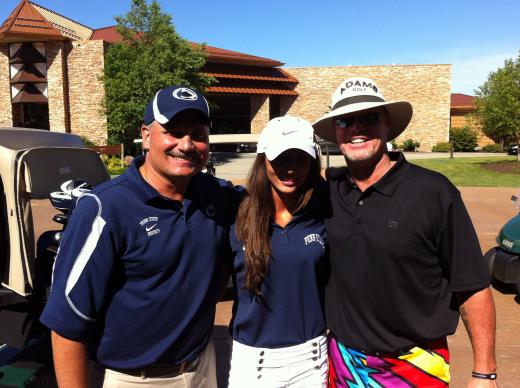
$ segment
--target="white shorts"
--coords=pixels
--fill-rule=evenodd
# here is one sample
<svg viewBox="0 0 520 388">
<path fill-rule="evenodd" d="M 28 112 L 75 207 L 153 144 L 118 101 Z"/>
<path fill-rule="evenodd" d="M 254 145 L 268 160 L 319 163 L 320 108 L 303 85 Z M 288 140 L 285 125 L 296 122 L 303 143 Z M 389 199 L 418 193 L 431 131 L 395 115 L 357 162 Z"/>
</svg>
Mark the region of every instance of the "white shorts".
<svg viewBox="0 0 520 388">
<path fill-rule="evenodd" d="M 293 387 L 327 387 L 328 362 L 327 357 L 327 340 L 325 336 L 320 336 L 299 345 L 275 349 L 252 347 L 233 341 L 233 345 L 228 388 L 246 388 L 260 387 L 264 388 Z"/>
</svg>

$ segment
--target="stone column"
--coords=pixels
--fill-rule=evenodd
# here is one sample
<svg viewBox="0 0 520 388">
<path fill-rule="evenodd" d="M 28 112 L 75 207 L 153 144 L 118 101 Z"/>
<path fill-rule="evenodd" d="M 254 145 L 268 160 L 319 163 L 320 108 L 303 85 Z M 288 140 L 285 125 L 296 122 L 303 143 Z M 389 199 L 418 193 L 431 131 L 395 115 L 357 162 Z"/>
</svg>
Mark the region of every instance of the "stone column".
<svg viewBox="0 0 520 388">
<path fill-rule="evenodd" d="M 0 127 L 9 127 L 13 125 L 12 114 L 11 94 L 10 89 L 10 78 L 9 59 L 8 44 L 0 44 Z"/>
<path fill-rule="evenodd" d="M 251 123 L 251 133 L 260 133 L 269 121 L 269 96 L 265 95 L 251 95 L 251 116 L 252 114 Z"/>
<path fill-rule="evenodd" d="M 107 118 L 104 112 L 102 103 L 105 97 L 105 92 L 103 80 L 104 62 L 104 43 L 101 39 L 91 41 L 74 41 L 67 62 L 68 66 L 69 84 L 68 88 L 70 101 L 71 133 L 76 134 L 88 139 L 98 145 L 103 145 L 107 144 L 108 133 Z"/>
<path fill-rule="evenodd" d="M 67 71 L 64 67 L 65 62 L 64 53 L 65 49 L 64 42 L 46 42 L 47 69 L 48 97 L 50 131 L 59 132 L 67 132 L 68 122 L 66 108 L 67 105 L 66 100 L 67 96 L 64 89 L 64 78 L 64 71 Z"/>
</svg>

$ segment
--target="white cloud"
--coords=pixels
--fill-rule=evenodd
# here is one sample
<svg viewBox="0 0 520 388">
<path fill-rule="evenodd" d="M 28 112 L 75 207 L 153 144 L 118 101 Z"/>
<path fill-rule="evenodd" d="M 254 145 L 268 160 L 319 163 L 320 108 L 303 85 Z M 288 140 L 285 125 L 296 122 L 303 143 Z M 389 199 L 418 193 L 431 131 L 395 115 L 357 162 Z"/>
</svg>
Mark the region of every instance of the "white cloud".
<svg viewBox="0 0 520 388">
<path fill-rule="evenodd" d="M 509 39 L 505 39 L 499 42 L 493 41 L 476 40 L 466 45 L 455 45 L 451 47 L 446 46 L 439 50 L 430 50 L 426 53 L 417 53 L 416 62 L 422 58 L 423 63 L 435 63 L 452 64 L 452 93 L 462 93 L 471 95 L 475 95 L 475 89 L 483 85 L 487 78 L 490 72 L 494 72 L 499 68 L 503 67 L 506 59 L 517 58 L 519 54 L 519 48 L 518 41 Z"/>
<path fill-rule="evenodd" d="M 504 65 L 504 60 L 517 57 L 513 51 L 513 53 L 491 54 L 465 58 L 453 58 L 450 63 L 452 63 L 452 92 L 474 95 L 474 91 L 485 82 L 490 72 L 493 72 Z"/>
</svg>

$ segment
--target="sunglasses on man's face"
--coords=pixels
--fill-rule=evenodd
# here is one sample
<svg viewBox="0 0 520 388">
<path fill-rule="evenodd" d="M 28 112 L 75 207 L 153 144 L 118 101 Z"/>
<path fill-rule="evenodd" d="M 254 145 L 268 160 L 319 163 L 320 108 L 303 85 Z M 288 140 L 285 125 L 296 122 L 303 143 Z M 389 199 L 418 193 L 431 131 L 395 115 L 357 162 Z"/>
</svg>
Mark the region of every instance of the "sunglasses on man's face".
<svg viewBox="0 0 520 388">
<path fill-rule="evenodd" d="M 336 126 L 343 128 L 347 128 L 352 126 L 357 121 L 363 125 L 373 125 L 378 121 L 379 117 L 379 112 L 371 112 L 363 114 L 359 115 L 340 118 L 336 119 L 335 122 Z"/>
</svg>

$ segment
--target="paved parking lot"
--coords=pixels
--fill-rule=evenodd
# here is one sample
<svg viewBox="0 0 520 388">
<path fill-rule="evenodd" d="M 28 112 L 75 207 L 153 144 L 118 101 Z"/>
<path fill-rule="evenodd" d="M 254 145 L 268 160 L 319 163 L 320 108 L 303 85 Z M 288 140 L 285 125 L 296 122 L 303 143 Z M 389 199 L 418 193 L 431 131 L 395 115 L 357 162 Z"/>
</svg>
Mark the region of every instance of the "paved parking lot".
<svg viewBox="0 0 520 388">
<path fill-rule="evenodd" d="M 219 177 L 233 181 L 245 179 L 256 155 L 255 153 L 243 153 L 239 154 L 233 153 L 215 153 L 216 161 L 216 172 Z M 405 152 L 407 160 L 438 158 L 449 158 L 449 153 L 419 152 Z M 345 166 L 344 157 L 341 155 L 330 155 L 328 159 L 324 154 L 322 157 L 322 167 L 331 166 Z M 478 154 L 471 152 L 459 152 L 455 153 L 455 158 L 473 157 L 477 156 L 482 157 L 489 157 L 504 156 L 507 154 L 487 153 L 479 152 Z"/>
<path fill-rule="evenodd" d="M 518 387 L 520 378 L 520 300 L 511 289 L 504 288 L 497 285 L 494 294 L 497 318 L 497 342 L 496 346 L 499 378 L 500 387 Z M 478 234 L 483 252 L 496 245 L 495 238 L 501 226 L 518 212 L 510 200 L 512 194 L 518 194 L 518 189 L 510 188 L 460 188 L 463 197 Z M 463 387 L 467 376 L 471 371 L 472 365 L 471 346 L 461 322 L 456 333 L 450 339 L 450 345 L 452 353 L 453 387 Z"/>
</svg>

